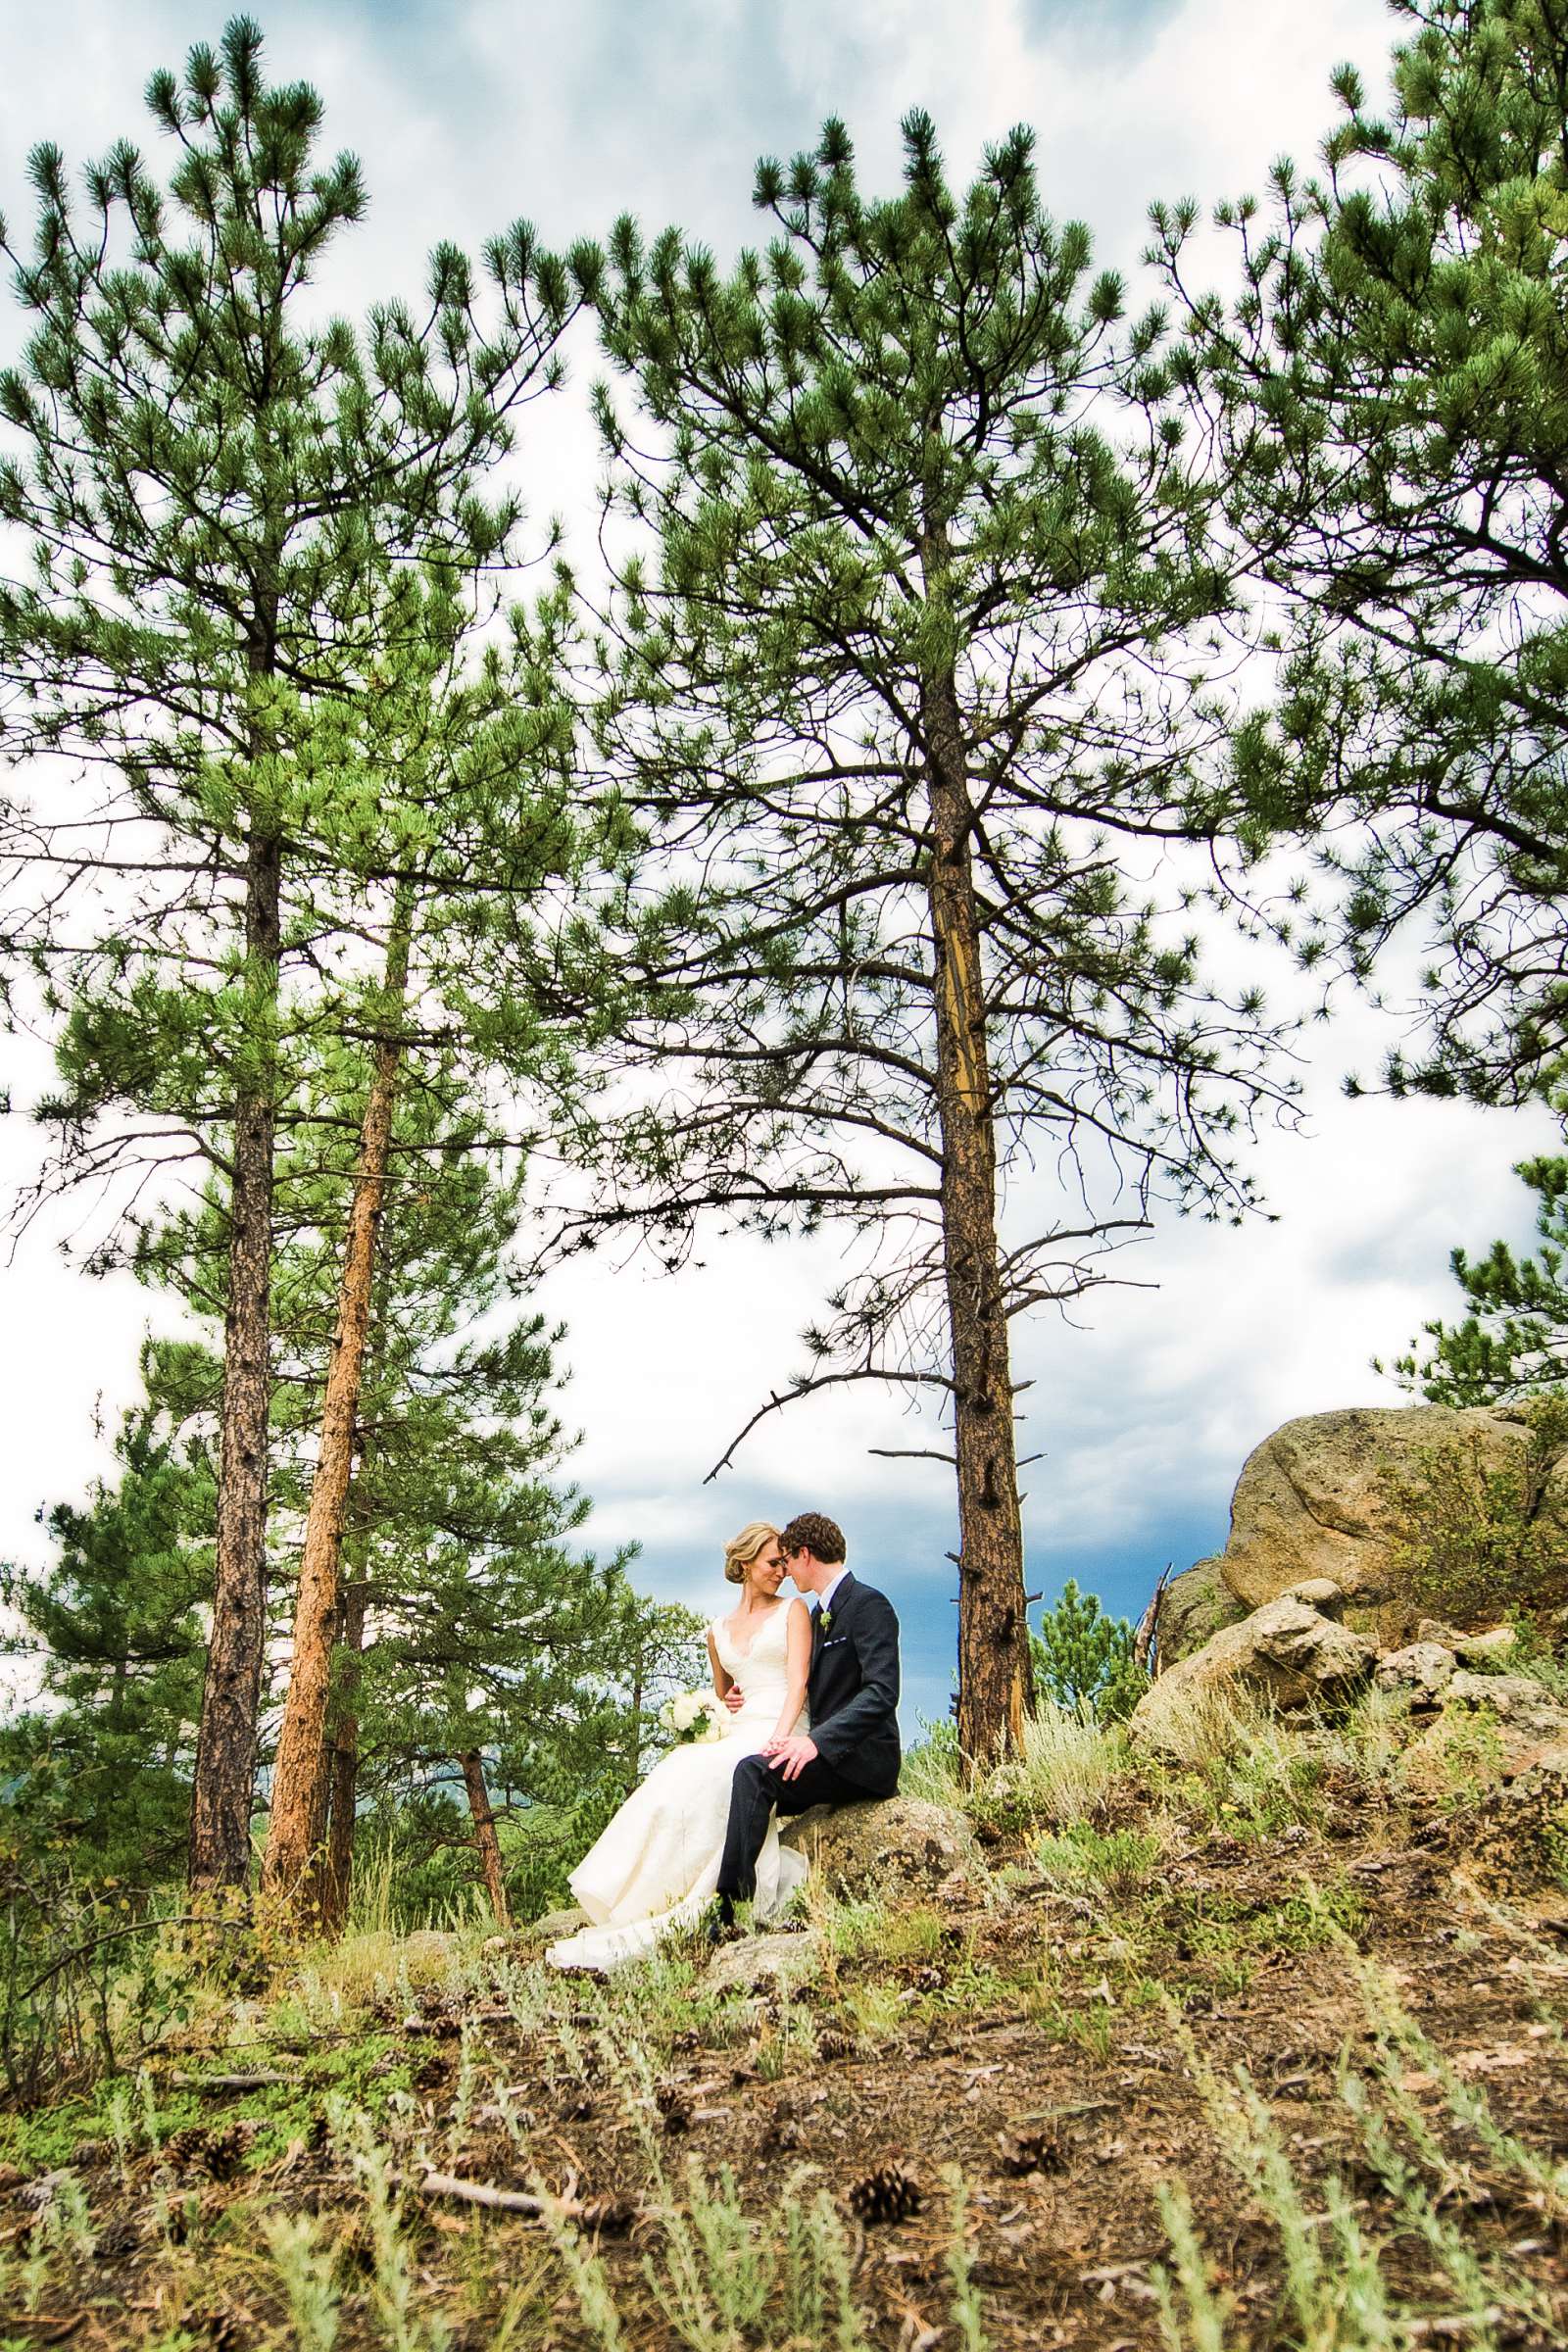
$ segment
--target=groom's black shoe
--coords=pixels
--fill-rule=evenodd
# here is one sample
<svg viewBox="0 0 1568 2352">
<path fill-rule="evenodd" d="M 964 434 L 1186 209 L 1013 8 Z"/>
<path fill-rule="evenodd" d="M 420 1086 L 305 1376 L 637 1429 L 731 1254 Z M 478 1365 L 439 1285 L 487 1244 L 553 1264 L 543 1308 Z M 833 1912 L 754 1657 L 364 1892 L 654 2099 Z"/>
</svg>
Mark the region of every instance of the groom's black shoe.
<svg viewBox="0 0 1568 2352">
<path fill-rule="evenodd" d="M 735 1918 L 733 1901 L 727 1894 L 718 1893 L 703 1917 L 701 1932 L 704 1939 L 710 1944 L 717 1945 L 729 1940 L 735 1933 Z"/>
</svg>

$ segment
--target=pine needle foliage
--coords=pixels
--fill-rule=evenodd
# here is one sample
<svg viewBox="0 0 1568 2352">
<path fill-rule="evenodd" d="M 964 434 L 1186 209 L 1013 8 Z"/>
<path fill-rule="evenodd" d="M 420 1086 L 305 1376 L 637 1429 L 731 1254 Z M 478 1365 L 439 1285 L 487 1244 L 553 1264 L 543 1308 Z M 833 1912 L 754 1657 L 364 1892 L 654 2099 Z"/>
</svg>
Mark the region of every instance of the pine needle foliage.
<svg viewBox="0 0 1568 2352">
<path fill-rule="evenodd" d="M 1148 1676 L 1135 1657 L 1135 1631 L 1128 1621 L 1107 1615 L 1096 1594 L 1080 1592 L 1076 1580 L 1068 1578 L 1054 1606 L 1043 1615 L 1033 1636 L 1036 1688 L 1057 1707 L 1069 1711 L 1084 1710 L 1100 1721 L 1117 1721 L 1130 1714 L 1148 1684 Z"/>
<path fill-rule="evenodd" d="M 1331 910 L 1286 924 L 1311 962 L 1337 950 L 1363 976 L 1392 938 L 1416 922 L 1430 950 L 1423 1021 L 1387 1072 L 1393 1087 L 1504 1102 L 1548 1093 L 1560 1075 L 1564 1043 L 1563 916 L 1568 852 L 1563 752 L 1568 736 L 1568 560 L 1561 490 L 1568 458 L 1568 334 L 1560 289 L 1568 208 L 1568 21 L 1556 0 L 1393 0 L 1402 31 L 1386 110 L 1349 66 L 1333 76 L 1340 112 L 1315 177 L 1279 163 L 1264 204 L 1250 198 L 1218 208 L 1236 248 L 1244 290 L 1234 303 L 1192 288 L 1186 275 L 1196 204 L 1154 207 L 1155 254 L 1187 318 L 1193 368 L 1210 402 L 1232 517 L 1287 613 L 1278 697 L 1237 731 L 1236 763 L 1261 843 L 1280 832 L 1307 835 L 1340 883 Z"/>
<path fill-rule="evenodd" d="M 1535 1196 L 1539 1250 L 1524 1256 L 1499 1238 L 1481 1258 L 1456 1247 L 1449 1263 L 1470 1311 L 1457 1324 L 1435 1320 L 1422 1326 L 1422 1338 L 1390 1367 L 1402 1384 L 1434 1402 L 1459 1407 L 1510 1402 L 1561 1390 L 1568 1371 L 1568 1157 L 1545 1153 L 1517 1164 L 1515 1172 Z"/>
</svg>

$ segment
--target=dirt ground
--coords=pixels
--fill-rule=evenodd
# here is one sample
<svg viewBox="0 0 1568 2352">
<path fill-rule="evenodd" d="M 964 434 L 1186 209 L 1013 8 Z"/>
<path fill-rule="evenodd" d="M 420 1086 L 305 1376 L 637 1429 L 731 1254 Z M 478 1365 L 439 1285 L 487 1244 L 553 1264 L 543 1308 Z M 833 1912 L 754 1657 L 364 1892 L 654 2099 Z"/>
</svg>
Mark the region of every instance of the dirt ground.
<svg viewBox="0 0 1568 2352">
<path fill-rule="evenodd" d="M 1264 2141 L 1215 2123 L 1239 2065 L 1260 2094 L 1314 2241 L 1329 2249 L 1323 2184 L 1336 2174 L 1415 2343 L 1479 2340 L 1454 2324 L 1446 2230 L 1522 2285 L 1492 2321 L 1493 2340 L 1546 2347 L 1568 2340 L 1568 2075 L 1561 2034 L 1568 1984 L 1568 1895 L 1547 1877 L 1523 1886 L 1479 1861 L 1480 1840 L 1453 1816 L 1393 1820 L 1347 1798 L 1270 1841 L 1208 1834 L 1141 1875 L 1138 1853 L 1079 1891 L 1028 1878 L 1025 1852 L 998 1848 L 1014 1887 L 1001 1907 L 922 1906 L 800 1987 L 710 2015 L 698 1978 L 629 2013 L 623 1996 L 543 1978 L 535 1959 L 494 1953 L 488 1984 L 390 2000 L 337 2031 L 360 2034 L 368 2082 L 408 2086 L 380 2126 L 404 2217 L 413 2303 L 460 2348 L 596 2343 L 541 2223 L 422 2190 L 423 2167 L 509 2192 L 547 2190 L 581 2205 L 632 2346 L 683 2342 L 647 2277 L 668 2241 L 659 2209 L 731 2168 L 742 2207 L 776 2238 L 790 2211 L 825 2188 L 842 2217 L 869 2342 L 918 2352 L 966 2340 L 954 2317 L 954 2165 L 965 2183 L 962 2236 L 990 2345 L 1137 2352 L 1162 2342 L 1153 2268 L 1170 2257 L 1160 2190 L 1184 2187 L 1215 2293 L 1231 2300 L 1227 2344 L 1288 2345 L 1281 2230 L 1259 2199 Z M 194 2034 L 161 2055 L 148 2082 L 170 2120 L 157 2150 L 86 2140 L 65 2154 L 85 2197 L 86 2227 L 43 2260 L 37 2132 L 0 2177 L 0 2249 L 8 2297 L 0 2345 L 140 2346 L 166 2351 L 299 2341 L 260 2246 L 276 2217 L 312 2217 L 339 2260 L 342 2346 L 397 2341 L 341 2106 L 310 2087 L 324 2062 L 294 2015 L 291 2049 L 263 2034 L 265 2071 L 286 2078 L 290 2131 L 280 2149 L 254 2122 L 255 2096 L 211 2083 L 236 2057 Z M 1396 2086 L 1398 2145 L 1416 2153 L 1432 2226 L 1413 2227 L 1342 2091 L 1343 2069 Z M 1377 2024 L 1356 1955 L 1402 2006 L 1402 2035 Z"/>
</svg>

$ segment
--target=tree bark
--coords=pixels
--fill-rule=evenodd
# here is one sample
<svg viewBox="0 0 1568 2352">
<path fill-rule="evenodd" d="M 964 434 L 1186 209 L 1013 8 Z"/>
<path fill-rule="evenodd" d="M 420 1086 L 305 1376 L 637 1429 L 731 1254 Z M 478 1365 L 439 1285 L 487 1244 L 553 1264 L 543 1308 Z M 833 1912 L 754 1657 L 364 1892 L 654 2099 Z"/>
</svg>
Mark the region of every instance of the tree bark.
<svg viewBox="0 0 1568 2352">
<path fill-rule="evenodd" d="M 505 1888 L 500 1848 L 479 1751 L 469 1749 L 457 1759 L 463 1771 L 473 1822 L 475 1841 L 496 1921 L 501 1930 L 509 1930 L 512 1924 Z"/>
<path fill-rule="evenodd" d="M 212 1620 L 193 1776 L 188 1875 L 192 1891 L 249 1884 L 251 1812 L 264 1647 L 267 1578 L 266 1522 L 270 1405 L 270 1317 L 272 1228 L 274 1102 L 270 1054 L 261 1052 L 259 1075 L 242 1076 L 236 1090 Z M 258 821 L 252 825 L 246 860 L 246 948 L 249 981 L 263 1027 L 270 1026 L 277 990 L 281 940 L 281 843 Z"/>
<path fill-rule="evenodd" d="M 1007 1318 L 1001 1279 L 996 1211 L 996 1154 L 979 926 L 971 860 L 971 817 L 956 686 L 950 672 L 929 681 L 924 699 L 931 844 L 928 891 L 934 956 L 937 1103 L 943 1153 L 941 1197 L 945 1281 L 950 1319 L 959 1530 L 958 1743 L 967 1768 L 987 1764 L 1020 1748 L 1031 1686 Z"/>
<path fill-rule="evenodd" d="M 631 1751 L 626 1785 L 628 1796 L 638 1784 L 640 1777 L 641 1737 L 643 1714 L 644 1668 L 640 1656 L 633 1679 L 631 1714 Z"/>
<path fill-rule="evenodd" d="M 296 1602 L 291 1668 L 273 1776 L 270 1819 L 263 1870 L 264 1890 L 291 1909 L 298 1903 L 324 1826 L 324 1743 L 345 1514 L 354 1461 L 357 1417 L 370 1328 L 372 1289 L 402 1048 L 394 1027 L 408 982 L 409 931 L 406 908 L 394 917 L 385 981 L 385 1028 L 376 1043 L 362 1128 L 338 1297 L 337 1318 L 324 1395 L 318 1454 L 311 1492 Z"/>
<path fill-rule="evenodd" d="M 323 1933 L 335 1938 L 341 1936 L 347 1924 L 352 1878 L 357 1797 L 359 1728 L 357 1701 L 368 1588 L 366 1581 L 354 1581 L 343 1589 L 339 1644 L 342 1661 L 337 1712 L 327 1758 L 327 1809 L 318 1901 Z"/>
</svg>

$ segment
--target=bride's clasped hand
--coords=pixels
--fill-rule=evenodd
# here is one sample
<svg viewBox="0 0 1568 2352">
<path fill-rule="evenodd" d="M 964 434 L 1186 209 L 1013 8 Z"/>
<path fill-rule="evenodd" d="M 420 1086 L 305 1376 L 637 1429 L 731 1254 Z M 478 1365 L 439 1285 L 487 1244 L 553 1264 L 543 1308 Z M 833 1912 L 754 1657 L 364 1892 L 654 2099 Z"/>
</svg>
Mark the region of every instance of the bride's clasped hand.
<svg viewBox="0 0 1568 2352">
<path fill-rule="evenodd" d="M 599 1971 L 635 1959 L 714 1910 L 731 1917 L 736 1901 L 751 1900 L 759 1921 L 776 1919 L 805 1879 L 806 1863 L 778 1840 L 777 1814 L 894 1792 L 898 1769 L 898 1619 L 883 1595 L 849 1575 L 842 1533 L 832 1521 L 815 1512 L 802 1514 L 781 1532 L 762 1521 L 749 1525 L 725 1546 L 724 1576 L 738 1591 L 732 1610 L 709 1624 L 707 1642 L 713 1691 L 723 1707 L 715 1738 L 684 1736 L 634 1790 L 570 1876 L 570 1887 L 591 1925 L 551 1947 L 547 1957 L 558 1968 Z M 813 1620 L 804 1596 L 814 1593 L 821 1604 Z M 786 1574 L 798 1589 L 792 1597 L 782 1593 Z"/>
</svg>

